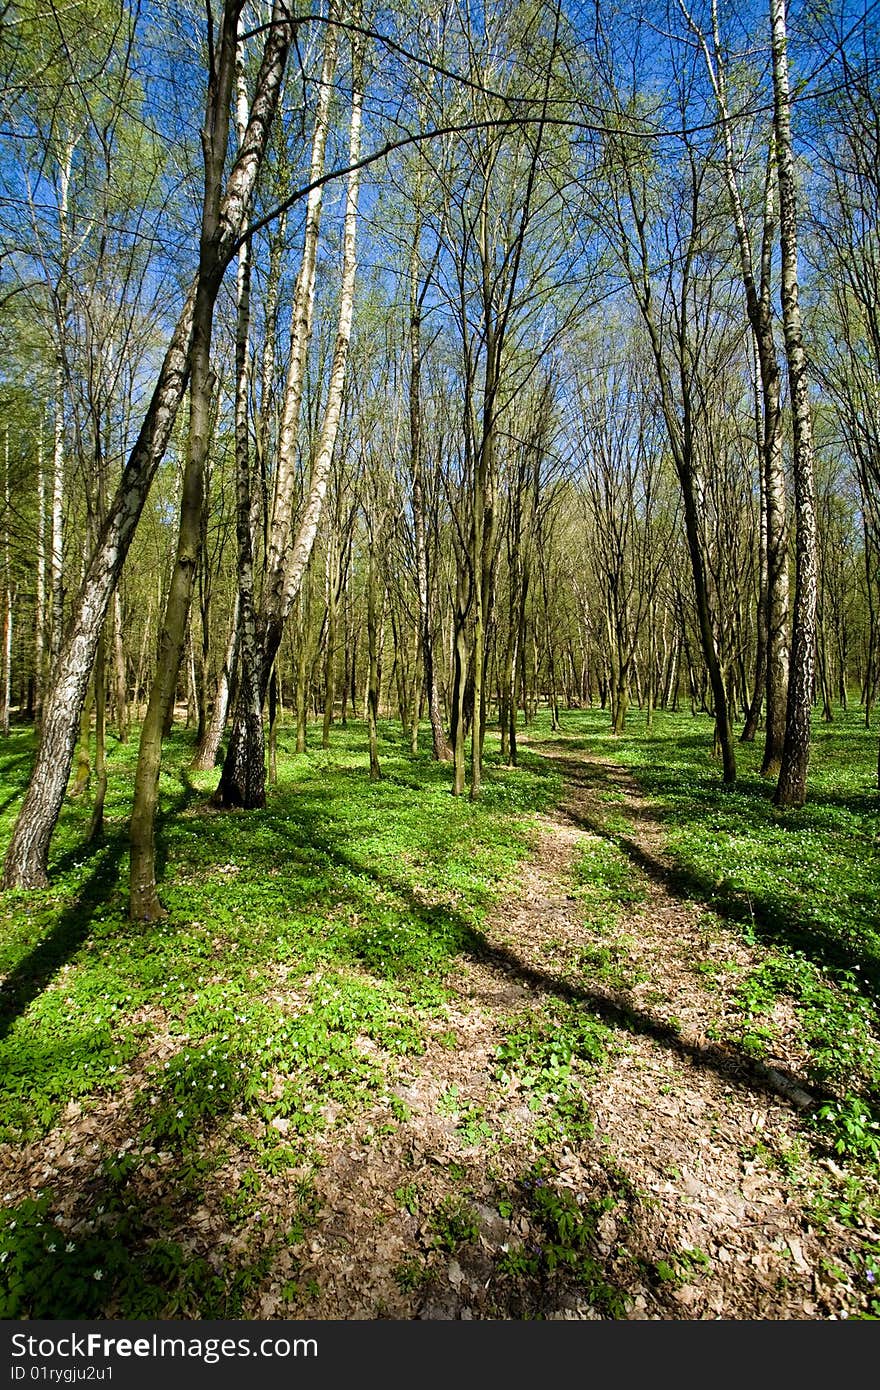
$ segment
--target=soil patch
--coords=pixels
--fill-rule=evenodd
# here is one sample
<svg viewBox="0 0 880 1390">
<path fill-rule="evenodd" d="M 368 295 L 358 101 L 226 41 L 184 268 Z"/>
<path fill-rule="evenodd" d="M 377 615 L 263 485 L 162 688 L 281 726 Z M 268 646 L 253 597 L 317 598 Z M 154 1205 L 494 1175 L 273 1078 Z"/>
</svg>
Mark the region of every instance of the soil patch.
<svg viewBox="0 0 880 1390">
<path fill-rule="evenodd" d="M 777 1010 L 773 1056 L 760 1064 L 726 1041 L 738 1014 L 732 984 L 762 954 L 671 889 L 672 871 L 662 852 L 663 831 L 629 775 L 609 760 L 572 754 L 563 743 L 540 747 L 566 774 L 566 797 L 556 812 L 542 817 L 534 851 L 511 892 L 491 915 L 485 956 L 462 963 L 451 983 L 454 999 L 423 1057 L 396 1084 L 407 1118 L 390 1126 L 386 1109 L 374 1109 L 340 1146 L 336 1134 L 325 1135 L 326 1161 L 316 1177 L 323 1208 L 303 1262 L 298 1316 L 314 1318 L 490 1318 L 807 1319 L 848 1317 L 861 1307 L 844 1262 L 854 1234 L 832 1220 L 819 1231 L 810 1216 L 810 1194 L 843 1176 L 810 1158 L 799 1134 L 803 1111 L 816 1101 L 803 1078 L 804 1053 L 793 1010 Z M 498 1051 L 516 1027 L 530 1025 L 560 1002 L 612 1027 L 614 1041 L 603 1065 L 577 1073 L 594 1132 L 574 1143 L 552 1137 L 522 1079 L 499 1072 Z M 601 926 L 586 921 L 573 882 L 579 857 L 590 843 L 605 840 L 624 848 L 635 871 L 640 901 Z M 558 1221 L 548 1235 L 547 1209 L 529 1202 L 529 1184 L 544 1182 L 571 1213 L 584 1213 L 573 1252 L 560 1251 Z M 609 801 L 625 813 L 626 830 L 606 828 Z M 272 1315 L 271 1290 L 254 1313 Z M 612 960 L 612 980 L 590 966 Z"/>
</svg>

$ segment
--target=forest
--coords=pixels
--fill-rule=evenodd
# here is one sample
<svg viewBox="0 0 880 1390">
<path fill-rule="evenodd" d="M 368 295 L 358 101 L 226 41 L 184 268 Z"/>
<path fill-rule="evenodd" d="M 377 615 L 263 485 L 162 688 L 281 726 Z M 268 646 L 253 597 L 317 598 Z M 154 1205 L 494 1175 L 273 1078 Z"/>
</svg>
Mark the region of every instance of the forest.
<svg viewBox="0 0 880 1390">
<path fill-rule="evenodd" d="M 0 35 L 0 1313 L 6 1319 L 870 1319 L 880 1316 L 880 743 L 880 6 L 861 0 L 402 0 L 2 0 Z"/>
</svg>

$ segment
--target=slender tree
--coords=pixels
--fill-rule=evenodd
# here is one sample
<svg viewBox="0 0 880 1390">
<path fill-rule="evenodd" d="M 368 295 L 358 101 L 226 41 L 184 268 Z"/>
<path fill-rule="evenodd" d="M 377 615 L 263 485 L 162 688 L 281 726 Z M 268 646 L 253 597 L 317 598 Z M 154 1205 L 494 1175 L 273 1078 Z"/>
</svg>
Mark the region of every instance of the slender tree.
<svg viewBox="0 0 880 1390">
<path fill-rule="evenodd" d="M 156 471 L 167 446 L 188 379 L 197 282 L 191 286 L 164 357 L 146 413 L 83 580 L 45 702 L 40 742 L 31 779 L 6 855 L 3 879 L 4 887 L 36 887 L 46 884 L 48 851 L 70 771 L 77 728 L 106 612 Z M 293 29 L 284 1 L 274 0 L 272 20 L 267 32 L 245 140 L 230 172 L 220 206 L 210 279 L 215 295 L 242 230 L 276 110 Z M 237 15 L 241 5 L 229 3 Z"/>
<path fill-rule="evenodd" d="M 770 0 L 775 145 L 780 211 L 780 287 L 785 348 L 791 401 L 796 532 L 794 617 L 784 745 L 774 802 L 780 807 L 801 806 L 806 796 L 815 664 L 817 582 L 816 511 L 811 405 L 799 299 L 798 262 L 798 209 L 791 124 L 791 99 L 788 69 L 785 0 Z"/>
</svg>

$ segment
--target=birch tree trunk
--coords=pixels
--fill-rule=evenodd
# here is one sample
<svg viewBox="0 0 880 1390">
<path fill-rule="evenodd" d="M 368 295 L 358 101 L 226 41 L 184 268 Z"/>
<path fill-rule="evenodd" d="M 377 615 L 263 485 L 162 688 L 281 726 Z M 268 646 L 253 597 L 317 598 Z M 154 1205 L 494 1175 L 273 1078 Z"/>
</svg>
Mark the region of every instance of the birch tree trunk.
<svg viewBox="0 0 880 1390">
<path fill-rule="evenodd" d="M 281 545 L 284 534 L 290 535 L 287 494 L 276 492 L 264 609 L 259 618 L 259 665 L 254 679 L 259 681 L 260 707 L 265 703 L 269 676 L 283 636 L 285 624 L 297 597 L 311 555 L 325 499 L 342 408 L 343 391 L 352 324 L 357 265 L 356 242 L 360 180 L 359 167 L 363 99 L 362 86 L 362 52 L 359 46 L 353 59 L 354 70 L 349 145 L 349 165 L 343 235 L 343 257 L 336 338 L 325 408 L 307 496 L 293 546 Z M 240 694 L 216 798 L 224 806 L 256 807 L 264 804 L 265 792 L 261 729 L 258 736 Z M 289 445 L 279 444 L 279 459 L 286 448 L 293 450 L 295 423 L 291 415 Z M 254 744 L 249 743 L 248 729 L 254 729 Z M 244 672 L 239 691 L 245 686 Z"/>
<path fill-rule="evenodd" d="M 759 266 L 757 272 L 737 175 L 737 165 L 718 21 L 717 0 L 712 0 L 712 49 L 688 12 L 682 0 L 678 3 L 700 42 L 719 112 L 724 143 L 724 176 L 732 210 L 748 317 L 756 348 L 762 394 L 761 479 L 766 528 L 766 622 L 758 623 L 765 633 L 766 657 L 759 665 L 765 671 L 766 717 L 762 775 L 775 775 L 779 768 L 784 739 L 789 664 L 788 633 L 790 617 L 788 566 L 788 529 L 779 366 L 774 335 L 771 284 L 771 264 L 774 224 L 771 168 L 772 156 L 768 160 Z"/>
<path fill-rule="evenodd" d="M 239 663 L 240 678 L 237 699 L 237 717 L 244 721 L 246 736 L 238 745 L 240 756 L 229 777 L 230 795 L 242 799 L 224 803 L 259 806 L 265 803 L 265 756 L 259 652 L 256 620 L 253 559 L 252 498 L 248 424 L 248 342 L 250 287 L 249 247 L 243 247 L 239 265 L 236 350 L 235 439 L 236 473 L 236 530 L 239 578 L 238 603 Z"/>
<path fill-rule="evenodd" d="M 35 724 L 38 728 L 41 722 L 45 676 L 45 572 L 46 552 L 45 547 L 46 527 L 45 504 L 45 483 L 43 449 L 43 429 L 41 420 L 38 430 L 37 448 L 38 452 L 37 479 L 37 541 L 35 563 L 34 637 L 33 716 Z"/>
<path fill-rule="evenodd" d="M 236 478 L 236 535 L 238 570 L 238 586 L 234 633 L 237 637 L 240 675 L 238 702 L 247 728 L 247 737 L 243 746 L 252 751 L 252 759 L 236 769 L 235 785 L 242 787 L 244 796 L 255 796 L 259 805 L 265 800 L 263 767 L 265 754 L 262 717 L 254 581 L 254 512 L 248 425 L 251 246 L 246 241 L 238 255 L 234 425 Z M 246 124 L 246 95 L 243 84 L 239 79 L 236 119 L 241 140 Z M 220 738 L 209 752 L 213 763 Z M 250 780 L 256 770 L 257 786 L 252 786 Z M 271 331 L 267 336 L 267 344 L 272 341 Z"/>
<path fill-rule="evenodd" d="M 193 770 L 210 770 L 215 766 L 220 743 L 225 729 L 233 671 L 236 663 L 240 628 L 240 600 L 237 593 L 222 665 L 218 675 L 210 718 L 206 728 L 204 737 L 193 758 L 192 764 Z"/>
<path fill-rule="evenodd" d="M 51 583 L 51 629 L 50 648 L 53 667 L 57 663 L 62 644 L 64 596 L 63 585 L 63 489 L 64 459 L 64 378 L 63 369 L 59 364 L 55 374 L 55 412 L 52 481 L 52 503 L 50 557 Z"/>
<path fill-rule="evenodd" d="M 51 554 L 51 632 L 50 647 L 53 666 L 61 649 L 64 625 L 63 551 L 64 447 L 65 365 L 64 361 L 65 327 L 67 318 L 69 237 L 68 233 L 69 193 L 75 140 L 69 137 L 59 169 L 59 231 L 61 264 L 56 296 L 57 338 L 54 383 L 54 421 L 53 444 Z"/>
<path fill-rule="evenodd" d="M 768 545 L 766 493 L 765 481 L 762 472 L 759 491 L 758 566 L 758 597 L 756 613 L 757 640 L 751 700 L 747 709 L 744 725 L 740 738 L 745 743 L 754 741 L 767 692 L 767 651 L 769 639 Z M 761 409 L 756 403 L 756 437 L 760 437 L 762 430 Z"/>
<path fill-rule="evenodd" d="M 265 739 L 261 714 L 277 649 L 269 657 L 266 644 L 267 608 L 280 602 L 284 577 L 284 568 L 290 545 L 296 478 L 297 446 L 307 354 L 311 338 L 323 193 L 320 180 L 324 172 L 326 143 L 329 131 L 332 84 L 338 57 L 338 5 L 332 6 L 327 27 L 313 134 L 303 247 L 292 307 L 290 347 L 278 441 L 275 479 L 265 556 L 265 577 L 262 610 L 258 614 L 255 600 L 240 599 L 239 686 L 230 737 L 215 800 L 223 806 L 254 809 L 265 805 Z M 261 718 L 253 721 L 254 698 Z M 266 453 L 265 441 L 261 441 L 261 454 Z M 242 480 L 237 470 L 237 487 Z"/>
<path fill-rule="evenodd" d="M 817 585 L 816 509 L 812 425 L 799 299 L 798 273 L 797 202 L 791 129 L 791 101 L 788 75 L 785 0 L 770 0 L 774 105 L 774 126 L 780 207 L 781 298 L 785 346 L 792 411 L 793 459 L 796 528 L 794 617 L 784 745 L 774 801 L 778 807 L 799 806 L 805 802 L 810 746 L 810 729 L 815 660 Z"/>
<path fill-rule="evenodd" d="M 127 463 L 94 552 L 89 561 L 46 697 L 40 743 L 33 772 L 6 855 L 2 884 L 5 888 L 32 888 L 46 885 L 48 851 L 68 780 L 80 714 L 106 612 L 157 468 L 166 449 L 187 382 L 196 286 L 192 284 L 164 358 L 147 412 Z M 275 0 L 256 85 L 246 137 L 228 178 L 220 216 L 220 230 L 215 248 L 216 288 L 233 253 L 247 214 L 278 102 L 293 28 L 285 0 Z"/>
<path fill-rule="evenodd" d="M 208 106 L 202 136 L 204 163 L 204 188 L 199 265 L 190 353 L 190 409 L 186 459 L 182 485 L 177 549 L 160 637 L 155 676 L 141 733 L 130 829 L 130 917 L 136 921 L 154 921 L 164 915 L 155 883 L 155 825 L 163 732 L 173 705 L 201 546 L 206 463 L 211 434 L 211 402 L 213 383 L 210 365 L 214 307 L 222 273 L 217 263 L 217 248 L 221 232 L 222 177 L 228 145 L 230 100 L 234 86 L 241 0 L 234 0 L 224 11 L 215 68 L 210 77 Z"/>
</svg>

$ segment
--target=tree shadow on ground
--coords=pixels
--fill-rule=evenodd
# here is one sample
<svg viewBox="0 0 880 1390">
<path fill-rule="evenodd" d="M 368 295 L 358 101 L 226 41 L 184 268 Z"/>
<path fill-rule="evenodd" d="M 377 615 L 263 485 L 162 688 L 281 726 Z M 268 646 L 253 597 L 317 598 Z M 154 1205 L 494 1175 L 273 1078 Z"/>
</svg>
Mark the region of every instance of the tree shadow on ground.
<svg viewBox="0 0 880 1390">
<path fill-rule="evenodd" d="M 0 987 L 0 1039 L 7 1036 L 15 1021 L 46 988 L 59 970 L 73 958 L 89 936 L 96 914 L 112 901 L 117 892 L 128 841 L 127 830 L 118 829 L 92 842 L 67 851 L 52 862 L 52 876 L 62 876 L 91 857 L 93 863 L 88 875 L 73 901 L 59 913 L 53 927 L 10 971 Z M 157 872 L 161 872 L 165 858 L 161 835 L 163 825 L 179 813 L 199 792 L 185 783 L 180 796 L 157 817 Z M 128 930 L 141 931 L 140 926 Z"/>
<path fill-rule="evenodd" d="M 766 946 L 784 946 L 787 950 L 800 952 L 814 963 L 834 972 L 846 971 L 857 974 L 875 1006 L 880 1005 L 880 959 L 874 951 L 859 948 L 819 923 L 804 921 L 795 904 L 755 894 L 745 896 L 688 866 L 672 863 L 643 849 L 632 837 L 608 827 L 601 813 L 588 813 L 568 802 L 560 809 L 572 824 L 615 845 L 646 876 L 682 901 L 702 903 L 718 917 L 746 929 Z M 602 789 L 621 787 L 612 770 L 596 765 L 554 757 L 570 785 L 593 794 Z M 865 901 L 863 919 L 880 933 L 880 913 L 872 896 Z M 626 815 L 634 819 L 655 820 L 662 825 L 663 813 L 648 809 L 639 816 L 639 807 L 626 806 Z"/>
<path fill-rule="evenodd" d="M 143 1096 L 117 1112 L 112 1133 L 102 1135 L 99 1154 L 82 1145 L 69 1165 L 78 1191 L 65 1235 L 75 1247 L 62 1258 L 50 1247 L 51 1213 L 48 1205 L 18 1220 L 12 1258 L 27 1265 L 29 1298 L 26 1316 L 240 1317 L 245 1298 L 267 1278 L 275 1250 L 297 1250 L 278 1208 L 276 1230 L 254 1232 L 253 1250 L 243 1244 L 236 1255 L 218 1237 L 232 1236 L 235 1223 L 215 1191 L 213 1225 L 203 1232 L 191 1222 L 211 1175 L 202 1163 L 213 1135 L 199 1123 L 184 1142 L 173 1144 L 174 1161 L 158 1175 L 147 1171 L 156 1160 L 124 1162 L 123 1143 L 144 1130 Z M 230 857 L 232 847 L 247 855 L 254 875 L 263 877 L 299 851 L 326 863 L 329 876 L 371 897 L 392 895 L 426 943 L 443 935 L 450 963 L 467 956 L 528 990 L 563 1000 L 622 1031 L 646 1035 L 695 1066 L 712 1069 L 729 1084 L 778 1097 L 778 1088 L 753 1060 L 732 1046 L 698 1044 L 681 1037 L 672 1025 L 575 980 L 535 967 L 508 948 L 494 943 L 454 906 L 430 901 L 393 868 L 378 866 L 356 848 L 356 827 L 341 814 L 331 815 L 332 794 L 324 787 L 278 800 L 264 812 L 252 814 L 205 812 L 221 832 L 209 848 L 214 868 Z M 124 852 L 123 834 L 106 843 L 78 900 L 62 916 L 53 932 L 18 966 L 7 1023 L 23 1009 L 86 938 L 93 915 L 115 889 Z M 517 1318 L 548 1307 L 547 1269 L 538 1267 L 520 1274 L 517 1286 L 498 1284 L 500 1303 L 488 1316 Z M 356 927 L 350 927 L 351 959 L 375 975 L 408 983 L 396 961 L 363 960 Z M 209 1107 L 210 1080 L 196 1076 L 189 1101 L 198 1113 Z M 240 1115 L 220 1118 L 217 1131 L 236 1143 Z M 599 1253 L 596 1279 L 605 1271 L 609 1288 L 619 1276 Z M 667 1253 L 647 1247 L 640 1252 L 649 1261 Z M 103 1206 L 108 1220 L 97 1224 L 93 1214 Z M 175 1095 L 169 1084 L 161 1099 L 171 1105 Z M 189 795 L 163 814 L 178 814 Z M 303 902 L 311 901 L 312 888 L 303 888 Z"/>
<path fill-rule="evenodd" d="M 562 999 L 585 1010 L 603 1022 L 622 1031 L 644 1035 L 699 1067 L 711 1069 L 726 1081 L 776 1098 L 794 1090 L 828 1099 L 832 1093 L 817 1089 L 815 1082 L 781 1068 L 771 1070 L 732 1044 L 687 1040 L 675 1026 L 627 1002 L 532 965 L 505 946 L 493 943 L 485 934 L 452 908 L 427 902 L 409 884 L 392 874 L 382 873 L 327 839 L 320 840 L 320 850 L 331 862 L 375 881 L 384 891 L 390 889 L 405 902 L 413 919 L 421 923 L 426 932 L 434 932 L 442 924 L 450 941 L 458 942 L 458 950 L 528 989 Z"/>
<path fill-rule="evenodd" d="M 0 1211 L 5 1282 L 0 1288 L 0 1317 L 47 1319 L 120 1318 L 246 1318 L 265 1288 L 274 1288 L 275 1316 L 308 1317 L 314 1261 L 309 1254 L 313 1231 L 327 1213 L 344 1248 L 370 1237 L 342 1187 L 316 1191 L 293 1144 L 289 1161 L 264 1173 L 267 1192 L 252 1183 L 259 1151 L 253 1130 L 243 1144 L 238 1100 L 177 1138 L 156 1134 L 151 1125 L 158 1112 L 179 1105 L 175 1088 L 159 1074 L 148 1080 L 147 1089 L 160 1092 L 157 1108 L 141 1090 L 111 1108 L 99 1124 L 76 1134 L 76 1116 L 65 1116 L 66 1145 L 62 1164 L 39 1192 Z M 431 1224 L 400 1223 L 405 1268 L 419 1271 L 401 1317 L 454 1319 L 467 1301 L 478 1318 L 522 1319 L 547 1316 L 559 1307 L 596 1308 L 604 1317 L 626 1317 L 627 1284 L 643 1288 L 669 1250 L 656 1247 L 657 1230 L 642 1222 L 639 1195 L 598 1155 L 583 1183 L 580 1203 L 543 1173 L 524 1172 L 507 1181 L 490 1176 L 482 1194 L 495 1208 L 468 1209 L 468 1227 L 450 1248 L 431 1238 Z M 595 1220 L 617 1201 L 625 1211 L 626 1247 L 611 1251 L 600 1243 Z M 426 1216 L 447 1217 L 467 1208 L 460 1195 L 461 1178 L 449 1170 L 445 1194 Z M 513 1232 L 521 1216 L 527 1218 L 535 1239 L 512 1261 L 501 1225 Z M 187 1105 L 201 1116 L 214 1104 L 208 1070 L 191 1085 Z M 449 1283 L 448 1262 L 453 1253 L 472 1288 L 459 1296 Z M 655 1290 L 658 1309 L 667 1304 L 667 1316 L 678 1316 L 660 1279 Z M 367 1318 L 389 1315 L 365 1302 L 354 1315 Z M 289 1144 L 267 1125 L 274 1155 Z M 551 1198 L 541 1233 L 540 1189 Z M 561 1219 L 549 1227 L 546 1217 L 558 1211 Z M 231 1156 L 239 1169 L 230 1180 Z M 383 1210 L 382 1225 L 395 1221 Z"/>
</svg>

